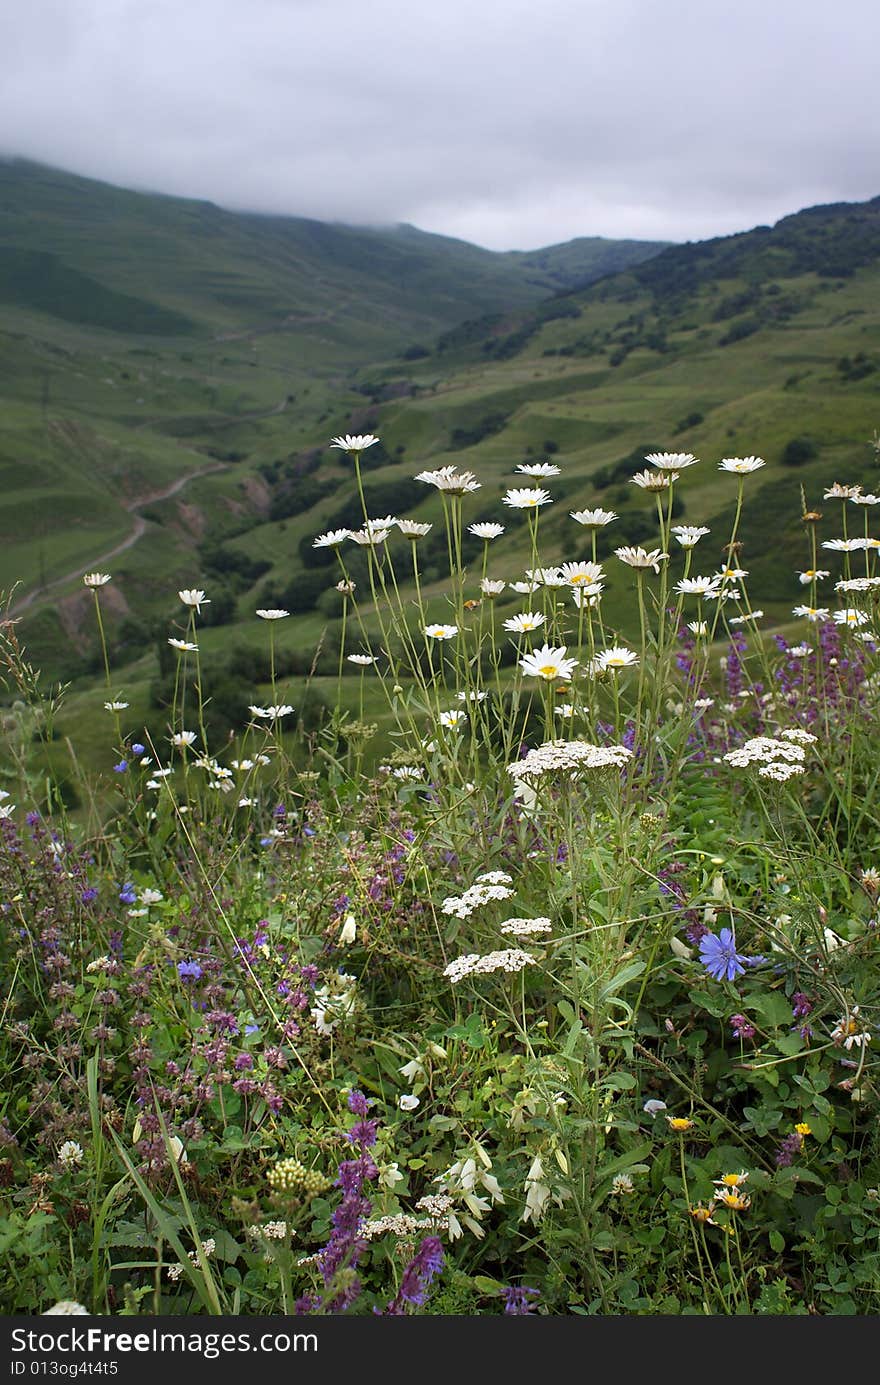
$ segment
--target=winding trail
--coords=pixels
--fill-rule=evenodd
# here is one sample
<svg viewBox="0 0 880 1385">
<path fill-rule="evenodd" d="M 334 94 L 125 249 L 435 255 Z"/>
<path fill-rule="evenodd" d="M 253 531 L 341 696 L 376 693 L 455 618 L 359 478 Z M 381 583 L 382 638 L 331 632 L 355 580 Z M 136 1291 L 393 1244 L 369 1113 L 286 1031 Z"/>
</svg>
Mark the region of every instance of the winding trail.
<svg viewBox="0 0 880 1385">
<path fill-rule="evenodd" d="M 171 498 L 191 482 L 206 475 L 227 469 L 230 464 L 225 462 L 215 462 L 178 478 L 174 483 L 164 489 L 124 502 L 123 507 L 135 516 L 134 525 L 130 534 L 119 544 L 92 559 L 88 564 L 75 569 L 31 592 L 9 607 L 8 614 L 9 618 L 16 618 L 35 605 L 49 599 L 51 592 L 90 571 L 98 571 L 114 558 L 132 547 L 144 534 L 148 521 L 137 512 L 144 507 Z"/>
</svg>

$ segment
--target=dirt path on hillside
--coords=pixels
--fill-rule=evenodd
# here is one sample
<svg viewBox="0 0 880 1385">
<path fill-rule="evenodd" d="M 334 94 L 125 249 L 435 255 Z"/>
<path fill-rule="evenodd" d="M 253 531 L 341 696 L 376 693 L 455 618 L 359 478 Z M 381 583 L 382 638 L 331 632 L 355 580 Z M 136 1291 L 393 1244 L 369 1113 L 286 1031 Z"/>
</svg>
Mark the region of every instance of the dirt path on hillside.
<svg viewBox="0 0 880 1385">
<path fill-rule="evenodd" d="M 99 571 L 113 559 L 132 547 L 144 534 L 148 521 L 136 512 L 145 507 L 170 498 L 181 491 L 186 485 L 200 477 L 227 469 L 230 463 L 216 462 L 178 478 L 174 483 L 164 489 L 124 502 L 124 508 L 135 516 L 133 529 L 126 539 L 112 548 L 97 556 L 84 566 L 71 571 L 26 595 L 9 608 L 8 615 L 13 618 L 19 617 L 26 611 L 49 597 L 52 591 L 91 571 Z"/>
</svg>

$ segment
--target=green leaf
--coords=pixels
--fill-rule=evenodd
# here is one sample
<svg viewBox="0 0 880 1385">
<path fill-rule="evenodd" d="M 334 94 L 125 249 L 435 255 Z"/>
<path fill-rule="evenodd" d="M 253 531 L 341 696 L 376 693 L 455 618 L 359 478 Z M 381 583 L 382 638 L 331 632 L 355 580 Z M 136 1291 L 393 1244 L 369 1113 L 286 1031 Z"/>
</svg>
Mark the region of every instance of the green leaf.
<svg viewBox="0 0 880 1385">
<path fill-rule="evenodd" d="M 777 1229 L 772 1229 L 769 1234 L 769 1241 L 772 1249 L 777 1253 L 783 1253 L 786 1243 L 782 1234 Z"/>
<path fill-rule="evenodd" d="M 751 1007 L 761 1020 L 765 1027 L 772 1028 L 783 1027 L 787 1029 L 792 1025 L 792 1011 L 790 1002 L 779 991 L 762 991 L 750 994 L 749 1001 Z"/>
</svg>

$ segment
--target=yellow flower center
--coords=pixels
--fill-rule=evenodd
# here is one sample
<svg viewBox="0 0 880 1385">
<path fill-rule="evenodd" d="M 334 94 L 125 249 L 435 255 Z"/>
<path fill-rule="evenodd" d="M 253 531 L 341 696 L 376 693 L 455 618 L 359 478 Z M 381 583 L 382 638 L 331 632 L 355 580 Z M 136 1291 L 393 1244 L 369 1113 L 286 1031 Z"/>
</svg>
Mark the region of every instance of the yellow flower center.
<svg viewBox="0 0 880 1385">
<path fill-rule="evenodd" d="M 549 680 L 558 676 L 558 666 L 554 664 L 546 664 L 542 666 L 541 665 L 538 671 L 540 676 Z"/>
</svg>

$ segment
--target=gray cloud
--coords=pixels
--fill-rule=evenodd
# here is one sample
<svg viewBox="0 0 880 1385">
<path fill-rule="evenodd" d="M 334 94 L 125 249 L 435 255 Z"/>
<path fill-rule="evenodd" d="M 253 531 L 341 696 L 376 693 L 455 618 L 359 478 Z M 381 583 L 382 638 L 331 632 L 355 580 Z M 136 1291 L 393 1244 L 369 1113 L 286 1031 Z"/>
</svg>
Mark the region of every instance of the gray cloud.
<svg viewBox="0 0 880 1385">
<path fill-rule="evenodd" d="M 445 0 L 246 0 L 36 0 L 5 16 L 0 72 L 0 148 L 113 182 L 215 201 L 223 205 L 362 223 L 406 222 L 499 248 L 527 248 L 590 234 L 693 239 L 749 228 L 816 202 L 865 199 L 880 193 L 874 72 L 880 15 L 873 0 L 695 0 Z"/>
</svg>

